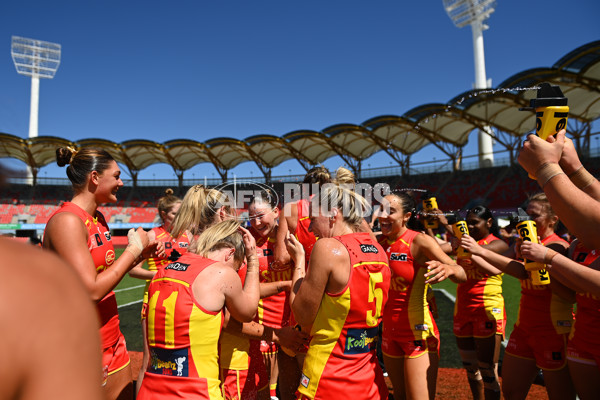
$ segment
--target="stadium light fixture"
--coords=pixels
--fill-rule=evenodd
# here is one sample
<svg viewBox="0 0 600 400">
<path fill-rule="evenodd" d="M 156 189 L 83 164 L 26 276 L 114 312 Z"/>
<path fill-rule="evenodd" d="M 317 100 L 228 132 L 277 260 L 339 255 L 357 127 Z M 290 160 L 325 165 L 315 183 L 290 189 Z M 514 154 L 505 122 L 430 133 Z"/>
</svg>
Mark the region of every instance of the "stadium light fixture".
<svg viewBox="0 0 600 400">
<path fill-rule="evenodd" d="M 483 31 L 489 28 L 484 22 L 495 10 L 496 0 L 443 0 L 444 7 L 448 15 L 458 29 L 470 24 L 472 30 L 475 67 L 475 89 L 485 89 L 490 86 L 486 77 L 483 38 Z M 480 167 L 489 167 L 493 166 L 493 141 L 491 128 L 485 126 L 485 131 L 480 129 L 478 138 L 479 150 L 479 161 Z"/>
<path fill-rule="evenodd" d="M 51 79 L 53 78 L 60 64 L 61 52 L 61 45 L 59 44 L 15 36 L 12 36 L 11 54 L 17 73 L 23 75 L 31 77 L 31 92 L 29 134 L 30 138 L 38 136 L 38 118 L 39 96 L 39 78 Z"/>
</svg>

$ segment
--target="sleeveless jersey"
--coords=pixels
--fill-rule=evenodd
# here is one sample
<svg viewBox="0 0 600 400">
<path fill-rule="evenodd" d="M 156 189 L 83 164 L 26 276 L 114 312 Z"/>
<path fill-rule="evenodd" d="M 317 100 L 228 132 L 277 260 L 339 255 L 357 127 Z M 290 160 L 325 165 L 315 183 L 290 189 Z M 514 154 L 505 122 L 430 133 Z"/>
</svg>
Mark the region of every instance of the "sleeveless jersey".
<svg viewBox="0 0 600 400">
<path fill-rule="evenodd" d="M 115 253 L 110 232 L 107 224 L 102 214 L 98 210 L 93 217 L 84 210 L 72 202 L 65 202 L 58 210 L 54 212 L 50 219 L 55 215 L 65 212 L 69 212 L 78 216 L 83 222 L 88 232 L 87 244 L 96 268 L 96 272 L 100 274 L 107 270 L 115 261 Z M 114 345 L 118 340 L 120 336 L 119 319 L 115 294 L 112 290 L 103 298 L 96 305 L 100 321 L 100 332 L 103 348 L 107 348 Z"/>
<path fill-rule="evenodd" d="M 521 297 L 518 318 L 515 325 L 526 329 L 551 333 L 561 334 L 568 333 L 571 329 L 573 317 L 572 313 L 573 309 L 572 304 L 553 293 L 549 285 L 533 285 L 530 279 L 525 279 L 521 281 Z M 568 245 L 568 243 L 554 233 L 541 241 L 543 245 L 555 242 L 561 242 Z"/>
<path fill-rule="evenodd" d="M 347 286 L 339 293 L 331 293 L 325 292 L 311 330 L 312 339 L 304 363 L 302 376 L 298 391 L 307 397 L 314 399 L 326 399 L 339 398 L 343 392 L 350 394 L 354 400 L 365 399 L 387 399 L 388 391 L 376 355 L 376 342 L 383 309 L 387 300 L 390 278 L 390 271 L 386 254 L 381 246 L 366 233 L 354 233 L 334 238 L 343 244 L 349 252 L 351 269 Z"/>
<path fill-rule="evenodd" d="M 427 271 L 426 267 L 417 263 L 411 252 L 411 246 L 414 239 L 419 233 L 412 230 L 408 230 L 394 242 L 390 242 L 386 237 L 382 236 L 380 242 L 387 255 L 391 272 L 391 279 L 388 298 L 383 315 L 383 322 L 386 330 L 390 329 L 394 337 L 400 340 L 422 340 L 434 335 L 439 337 L 438 328 L 429 309 L 427 299 L 427 289 L 424 275 Z"/>
<path fill-rule="evenodd" d="M 162 258 L 148 258 L 147 261 L 149 271 L 155 271 L 169 264 L 170 262 L 175 261 L 183 254 L 187 252 L 190 242 L 186 233 L 182 234 L 176 241 L 162 225 L 151 230 L 155 232 L 155 241 L 164 243 L 166 256 Z M 148 288 L 151 280 L 146 280 L 146 285 L 144 289 L 143 300 L 143 304 L 147 304 L 148 298 Z"/>
<path fill-rule="evenodd" d="M 495 319 L 504 314 L 504 299 L 502 295 L 502 274 L 494 275 L 490 275 L 486 273 L 471 262 L 461 264 L 465 271 L 467 276 L 467 282 L 457 284 L 457 296 L 455 304 L 454 315 L 465 312 L 469 315 L 478 316 Z M 487 237 L 478 241 L 478 245 L 485 245 L 500 239 L 490 233 Z"/>
<path fill-rule="evenodd" d="M 286 290 L 276 294 L 259 300 L 258 309 L 255 321 L 261 324 L 274 328 L 278 328 L 289 325 L 290 313 L 289 294 Z M 256 238 L 257 243 L 256 248 L 259 264 L 259 282 L 264 283 L 284 281 L 288 281 L 292 279 L 292 270 L 293 264 L 289 263 L 281 268 L 273 269 L 274 248 L 275 240 L 271 239 Z"/>
<path fill-rule="evenodd" d="M 216 262 L 195 254 L 187 253 L 176 262 L 171 263 L 159 270 L 150 284 L 147 323 L 147 335 L 150 357 L 138 399 L 163 399 L 176 398 L 199 399 L 221 399 L 218 358 L 218 341 L 223 322 L 222 310 L 215 312 L 205 310 L 195 299 L 192 289 L 193 282 L 202 271 Z"/>
<path fill-rule="evenodd" d="M 309 220 L 310 200 L 306 199 L 301 199 L 296 203 L 298 215 L 296 231 L 294 233 L 299 242 L 302 244 L 305 250 L 305 258 L 307 267 L 312 249 L 317 239 L 313 233 L 309 231 L 310 219 Z"/>
<path fill-rule="evenodd" d="M 600 339 L 600 298 L 590 293 L 577 293 L 576 297 L 577 307 L 577 311 L 574 326 L 571 332 L 571 339 L 576 336 L 585 338 L 592 343 L 598 343 Z M 580 241 L 575 248 L 572 257 L 573 260 L 585 266 L 589 266 L 598 259 L 600 252 L 586 248 Z"/>
<path fill-rule="evenodd" d="M 248 370 L 249 364 L 250 340 L 231 334 L 226 331 L 222 331 L 220 336 L 219 343 L 220 349 L 219 362 L 221 369 L 241 370 Z M 243 288 L 247 269 L 247 265 L 244 263 L 238 271 L 238 277 L 239 275 Z"/>
<path fill-rule="evenodd" d="M 164 243 L 166 256 L 162 258 L 147 258 L 148 269 L 151 271 L 155 271 L 167 265 L 172 261 L 176 261 L 181 255 L 187 252 L 190 241 L 186 233 L 182 234 L 180 238 L 174 239 L 166 229 L 162 225 L 151 230 L 155 233 L 155 241 Z"/>
</svg>

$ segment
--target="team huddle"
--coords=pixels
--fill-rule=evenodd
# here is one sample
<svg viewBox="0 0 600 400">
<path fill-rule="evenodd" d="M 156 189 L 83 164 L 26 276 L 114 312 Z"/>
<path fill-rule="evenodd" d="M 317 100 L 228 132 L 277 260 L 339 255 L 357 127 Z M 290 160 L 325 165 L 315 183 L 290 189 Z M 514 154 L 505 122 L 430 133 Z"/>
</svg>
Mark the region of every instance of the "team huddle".
<svg viewBox="0 0 600 400">
<path fill-rule="evenodd" d="M 342 167 L 333 179 L 324 167 L 312 168 L 303 179 L 312 190 L 301 200 L 280 204 L 271 189 L 258 192 L 248 202 L 248 226 L 243 225 L 223 192 L 196 184 L 180 200 L 169 189 L 156 205 L 163 224 L 149 231 L 130 230 L 126 251 L 116 259 L 108 225 L 96 206 L 116 201 L 117 190 L 123 185 L 117 163 L 103 150 L 62 148 L 57 151 L 58 165 L 66 165 L 76 195 L 52 216 L 46 228 L 43 246 L 55 252 L 76 268 L 98 309 L 102 347 L 102 384 L 106 399 L 132 399 L 134 389 L 138 399 L 331 399 L 345 393 L 357 399 L 388 399 L 384 370 L 389 376 L 396 399 L 435 399 L 440 346 L 432 286 L 448 278 L 457 284 L 453 331 L 474 399 L 524 398 L 541 368 L 550 399 L 571 399 L 594 390 L 584 377 L 597 375 L 600 356 L 597 350 L 600 302 L 594 293 L 554 265 L 564 256 L 586 266 L 595 265 L 594 244 L 578 239 L 570 243 L 554 233 L 559 220 L 544 192 L 530 197 L 526 212 L 536 228 L 540 243 L 499 236 L 493 212 L 484 206 L 473 207 L 459 218 L 467 229 L 452 234 L 457 222 L 437 207 L 418 212 L 416 199 L 406 190 L 388 191 L 367 223 L 372 205 L 353 189 L 354 177 Z M 146 281 L 141 318 L 144 341 L 143 361 L 135 390 L 132 385 L 130 361 L 120 328 L 114 289 L 126 273 Z M 501 283 L 504 273 L 521 279 L 521 297 L 518 320 L 508 342 L 503 360 L 502 385 L 498 376 L 498 360 L 507 322 Z M 536 272 L 524 263 L 526 259 L 552 271 L 547 284 L 532 280 Z M 577 302 L 576 330 L 572 305 Z"/>
</svg>

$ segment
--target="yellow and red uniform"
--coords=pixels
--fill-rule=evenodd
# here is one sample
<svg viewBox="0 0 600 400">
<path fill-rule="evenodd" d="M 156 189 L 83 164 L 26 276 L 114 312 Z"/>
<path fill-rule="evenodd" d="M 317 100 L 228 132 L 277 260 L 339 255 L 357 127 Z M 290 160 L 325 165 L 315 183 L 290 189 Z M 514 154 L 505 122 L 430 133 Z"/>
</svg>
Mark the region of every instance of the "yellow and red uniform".
<svg viewBox="0 0 600 400">
<path fill-rule="evenodd" d="M 195 299 L 192 288 L 193 282 L 201 272 L 215 262 L 194 254 L 186 253 L 176 261 L 159 270 L 150 284 L 148 310 L 146 325 L 150 358 L 140 391 L 137 398 L 141 400 L 178 398 L 195 399 L 222 399 L 219 379 L 218 342 L 223 322 L 223 310 L 214 312 L 204 309 Z"/>
<path fill-rule="evenodd" d="M 303 245 L 305 252 L 305 261 L 308 266 L 310 255 L 317 239 L 313 233 L 309 231 L 310 219 L 310 200 L 306 199 L 302 199 L 297 202 L 297 213 L 298 213 L 296 230 L 294 233 L 298 241 Z"/>
<path fill-rule="evenodd" d="M 96 303 L 100 324 L 100 332 L 103 351 L 103 378 L 105 383 L 108 376 L 126 367 L 130 361 L 126 348 L 125 339 L 120 331 L 119 318 L 115 294 L 112 290 L 106 296 Z M 115 261 L 115 253 L 109 228 L 102 214 L 97 210 L 94 217 L 72 202 L 65 202 L 51 217 L 59 213 L 68 212 L 75 214 L 82 220 L 88 232 L 87 244 L 98 274 L 104 273 Z"/>
<path fill-rule="evenodd" d="M 539 368 L 550 370 L 557 370 L 564 367 L 566 361 L 565 357 L 567 336 L 571 328 L 573 319 L 573 309 L 572 304 L 553 293 L 549 285 L 533 285 L 530 279 L 521 280 L 521 297 L 518 318 L 506 348 L 506 353 L 522 358 L 535 360 Z M 554 233 L 541 241 L 544 246 L 555 242 L 569 244 Z"/>
<path fill-rule="evenodd" d="M 468 259 L 460 263 L 467 275 L 467 281 L 457 285 L 457 296 L 454 311 L 454 324 L 453 329 L 456 337 L 474 337 L 483 338 L 498 334 L 505 336 L 506 316 L 502 291 L 502 274 L 490 275 L 481 270 Z M 490 233 L 488 236 L 478 241 L 478 245 L 485 245 L 500 239 Z"/>
<path fill-rule="evenodd" d="M 220 335 L 219 346 L 220 350 L 219 357 L 219 363 L 221 371 L 222 392 L 225 400 L 252 400 L 256 399 L 258 387 L 262 387 L 268 383 L 268 377 L 260 349 L 260 341 L 240 337 L 224 331 Z M 247 269 L 246 263 L 237 271 L 243 287 Z"/>
<path fill-rule="evenodd" d="M 576 297 L 577 307 L 577 312 L 573 327 L 570 333 L 567 349 L 567 359 L 581 363 L 600 366 L 600 298 L 590 293 L 577 293 Z M 585 266 L 589 266 L 598 259 L 600 252 L 586 248 L 583 244 L 579 243 L 575 247 L 572 257 L 573 260 Z"/>
<path fill-rule="evenodd" d="M 276 294 L 259 300 L 258 309 L 255 321 L 261 324 L 274 328 L 279 328 L 289 325 L 290 310 L 289 299 L 289 292 L 283 291 Z M 259 262 L 259 279 L 260 283 L 291 281 L 293 264 L 290 263 L 279 268 L 273 267 L 275 240 L 270 238 L 264 239 L 257 237 L 257 242 L 256 249 Z"/>
<path fill-rule="evenodd" d="M 151 230 L 155 233 L 155 242 L 164 242 L 164 246 L 166 255 L 160 258 L 156 257 L 147 258 L 148 270 L 151 271 L 155 271 L 168 265 L 171 261 L 175 261 L 183 254 L 187 252 L 190 242 L 190 241 L 186 233 L 182 234 L 180 238 L 174 239 L 166 229 L 162 225 Z M 147 280 L 146 285 L 144 289 L 141 319 L 144 319 L 146 311 L 148 298 L 148 288 L 151 280 Z"/>
<path fill-rule="evenodd" d="M 391 279 L 388 299 L 383 314 L 382 350 L 387 356 L 415 358 L 424 354 L 428 351 L 437 352 L 439 348 L 439 331 L 427 303 L 427 286 L 424 275 L 427 271 L 426 267 L 416 262 L 410 249 L 414 239 L 419 233 L 412 230 L 408 230 L 395 241 L 391 242 L 383 235 L 379 241 L 388 256 L 391 273 Z"/>
<path fill-rule="evenodd" d="M 355 233 L 336 237 L 346 248 L 350 256 L 350 274 L 347 286 L 338 293 L 325 292 L 311 330 L 312 337 L 304 363 L 302 377 L 298 390 L 300 399 L 328 399 L 340 397 L 340 393 L 349 393 L 354 400 L 367 399 L 387 399 L 388 393 L 383 374 L 376 357 L 376 343 L 382 312 L 388 297 L 390 274 L 387 257 L 382 247 L 366 233 Z"/>
</svg>

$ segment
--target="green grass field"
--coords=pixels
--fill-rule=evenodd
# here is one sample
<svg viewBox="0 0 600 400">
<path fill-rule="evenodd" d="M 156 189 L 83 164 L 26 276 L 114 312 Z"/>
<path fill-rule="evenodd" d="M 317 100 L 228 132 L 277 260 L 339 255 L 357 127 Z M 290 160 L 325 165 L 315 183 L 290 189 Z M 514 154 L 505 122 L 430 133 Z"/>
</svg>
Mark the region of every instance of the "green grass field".
<svg viewBox="0 0 600 400">
<path fill-rule="evenodd" d="M 145 281 L 126 276 L 115 289 L 119 310 L 121 329 L 126 338 L 128 349 L 132 351 L 142 351 L 142 340 L 140 316 L 143 292 Z M 440 366 L 448 368 L 461 368 L 462 366 L 452 330 L 454 302 L 440 290 L 436 290 L 435 294 L 439 312 L 439 316 L 436 322 L 439 328 L 441 337 L 441 355 Z M 507 316 L 506 339 L 510 336 L 517 317 L 518 307 L 520 296 L 520 285 L 518 279 L 505 275 L 503 279 L 503 291 Z M 456 285 L 448 280 L 434 286 L 434 289 L 443 289 L 453 296 L 456 296 Z M 116 249 L 117 257 L 124 249 Z"/>
</svg>

